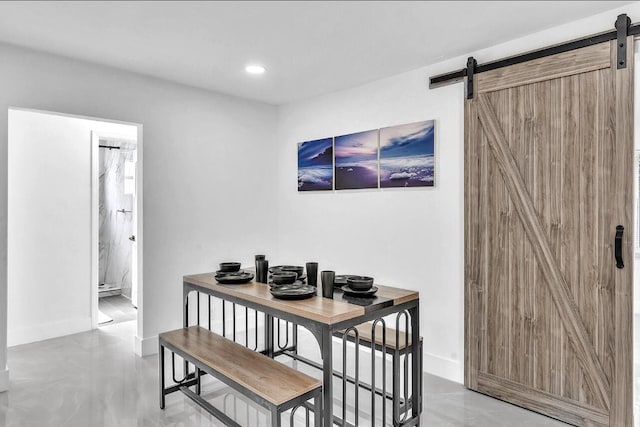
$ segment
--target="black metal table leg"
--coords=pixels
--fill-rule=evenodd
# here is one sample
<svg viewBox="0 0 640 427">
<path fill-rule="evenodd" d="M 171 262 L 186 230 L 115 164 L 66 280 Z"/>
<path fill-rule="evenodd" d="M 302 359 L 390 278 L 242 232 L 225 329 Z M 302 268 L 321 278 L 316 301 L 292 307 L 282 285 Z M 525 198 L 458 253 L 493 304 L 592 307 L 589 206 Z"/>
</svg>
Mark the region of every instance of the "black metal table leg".
<svg viewBox="0 0 640 427">
<path fill-rule="evenodd" d="M 320 396 L 316 396 L 314 399 L 313 403 L 314 407 L 314 427 L 316 426 L 320 427 L 321 425 L 322 415 L 321 411 L 322 405 L 322 401 Z"/>
<path fill-rule="evenodd" d="M 274 357 L 274 317 L 268 314 L 265 314 L 265 345 L 266 355 L 272 358 Z"/>
<path fill-rule="evenodd" d="M 292 324 L 292 335 L 293 351 L 296 355 L 298 352 L 298 326 L 294 321 Z"/>
<path fill-rule="evenodd" d="M 186 327 L 185 328 L 189 326 L 189 292 L 190 292 L 188 288 L 184 287 L 183 290 L 183 327 Z"/>
<path fill-rule="evenodd" d="M 321 350 L 323 362 L 323 421 L 323 427 L 332 427 L 333 423 L 333 385 L 332 381 L 333 377 L 332 354 L 332 333 L 330 328 L 326 326 L 322 328 L 322 346 Z"/>
<path fill-rule="evenodd" d="M 409 309 L 411 319 L 412 359 L 412 417 L 417 425 L 419 421 L 421 406 L 420 400 L 422 397 L 421 387 L 422 383 L 421 379 L 422 375 L 421 369 L 422 365 L 421 360 L 421 355 L 419 342 L 420 338 L 420 330 L 419 307 L 418 303 L 416 302 L 415 306 Z"/>
</svg>

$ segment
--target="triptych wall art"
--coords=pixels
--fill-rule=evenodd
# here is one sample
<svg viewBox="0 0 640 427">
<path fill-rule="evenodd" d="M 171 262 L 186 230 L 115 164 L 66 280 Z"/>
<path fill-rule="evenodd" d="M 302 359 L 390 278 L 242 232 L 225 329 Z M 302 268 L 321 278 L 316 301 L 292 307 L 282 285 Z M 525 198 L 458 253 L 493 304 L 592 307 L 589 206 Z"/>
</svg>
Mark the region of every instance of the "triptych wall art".
<svg viewBox="0 0 640 427">
<path fill-rule="evenodd" d="M 434 187 L 434 120 L 425 121 L 305 142 L 298 144 L 298 191 L 306 191 L 383 188 L 400 187 Z"/>
</svg>

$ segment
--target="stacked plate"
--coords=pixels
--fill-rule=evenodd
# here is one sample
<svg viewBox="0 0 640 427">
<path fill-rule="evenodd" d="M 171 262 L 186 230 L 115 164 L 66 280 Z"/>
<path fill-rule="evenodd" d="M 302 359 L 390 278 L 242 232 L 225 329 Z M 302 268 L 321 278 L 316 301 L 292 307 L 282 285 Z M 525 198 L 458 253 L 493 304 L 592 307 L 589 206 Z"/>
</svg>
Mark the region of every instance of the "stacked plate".
<svg viewBox="0 0 640 427">
<path fill-rule="evenodd" d="M 271 285 L 270 290 L 271 294 L 276 298 L 280 299 L 293 300 L 297 300 L 309 298 L 316 295 L 317 288 L 300 282 L 294 282 L 296 283 L 272 286 Z"/>
<path fill-rule="evenodd" d="M 368 297 L 372 296 L 377 292 L 378 288 L 373 285 L 374 278 L 363 276 L 345 275 L 347 276 L 336 276 L 335 283 L 340 286 L 338 279 L 339 277 L 341 282 L 343 279 L 346 283 L 340 287 L 345 295 L 359 297 Z"/>
<path fill-rule="evenodd" d="M 240 270 L 241 264 L 236 262 L 226 262 L 220 264 L 220 270 L 216 271 L 215 274 L 216 281 L 222 284 L 244 284 L 249 282 L 253 280 L 254 274 L 247 272 L 243 270 Z"/>
<path fill-rule="evenodd" d="M 282 266 L 276 266 L 269 268 L 270 275 L 269 282 L 271 294 L 276 298 L 294 300 L 310 298 L 316 294 L 318 288 L 305 284 L 304 267 L 300 266 L 284 265 Z"/>
<path fill-rule="evenodd" d="M 254 274 L 248 272 L 242 271 L 237 272 L 225 273 L 218 274 L 217 273 L 215 277 L 218 282 L 222 284 L 243 284 L 251 282 L 254 278 Z"/>
</svg>

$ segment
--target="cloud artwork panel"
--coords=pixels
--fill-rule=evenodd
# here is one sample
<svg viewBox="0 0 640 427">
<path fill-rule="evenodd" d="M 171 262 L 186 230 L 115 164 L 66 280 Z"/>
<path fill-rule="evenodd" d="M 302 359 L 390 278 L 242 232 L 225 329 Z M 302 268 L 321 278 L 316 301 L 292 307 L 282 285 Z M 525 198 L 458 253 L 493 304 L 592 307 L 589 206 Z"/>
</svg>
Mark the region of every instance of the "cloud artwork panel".
<svg viewBox="0 0 640 427">
<path fill-rule="evenodd" d="M 403 187 L 434 187 L 434 167 L 435 163 L 434 152 L 434 120 L 420 122 L 380 129 L 380 188 Z"/>
<path fill-rule="evenodd" d="M 333 190 L 333 138 L 327 138 L 318 140 L 309 141 L 298 144 L 298 191 Z"/>
<path fill-rule="evenodd" d="M 357 189 L 378 188 L 378 130 L 371 130 L 352 134 L 335 137 L 335 186 L 336 190 L 345 189 Z"/>
</svg>

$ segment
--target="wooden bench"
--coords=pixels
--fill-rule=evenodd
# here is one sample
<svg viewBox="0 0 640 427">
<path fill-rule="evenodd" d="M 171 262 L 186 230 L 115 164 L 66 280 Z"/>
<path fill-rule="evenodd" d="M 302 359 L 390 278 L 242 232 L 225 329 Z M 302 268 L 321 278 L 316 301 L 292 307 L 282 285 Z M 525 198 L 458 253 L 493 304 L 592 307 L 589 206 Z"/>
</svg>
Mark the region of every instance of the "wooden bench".
<svg viewBox="0 0 640 427">
<path fill-rule="evenodd" d="M 410 350 L 412 345 L 412 337 L 403 331 L 387 327 L 384 342 L 383 339 L 383 327 L 381 323 L 376 323 L 374 335 L 373 322 L 367 322 L 354 327 L 357 331 L 359 345 L 365 345 L 371 348 L 373 341 L 376 350 L 392 355 L 393 369 L 392 379 L 393 383 L 393 396 L 398 396 L 400 389 L 400 355 Z M 420 336 L 419 343 L 420 365 L 420 403 L 422 406 L 422 402 L 423 380 L 422 376 L 423 352 L 423 340 Z M 349 342 L 356 342 L 356 334 L 354 330 L 350 329 L 346 337 Z M 394 415 L 397 419 L 397 413 L 400 409 L 400 400 L 394 398 Z M 342 330 L 335 333 L 335 336 L 342 338 L 347 330 Z"/>
<path fill-rule="evenodd" d="M 201 382 L 200 384 L 201 371 L 211 375 L 261 405 L 269 409 L 271 413 L 272 427 L 281 426 L 281 413 L 304 403 L 310 399 L 314 399 L 314 407 L 315 425 L 320 425 L 320 416 L 321 381 L 311 377 L 199 326 L 189 327 L 159 334 L 160 407 L 164 409 L 166 395 L 176 391 L 181 391 L 211 414 L 220 419 L 227 425 L 240 427 L 237 423 L 205 400 L 200 396 Z M 196 367 L 196 393 L 189 389 L 189 385 L 165 387 L 164 356 L 165 348 L 178 355 Z"/>
</svg>

